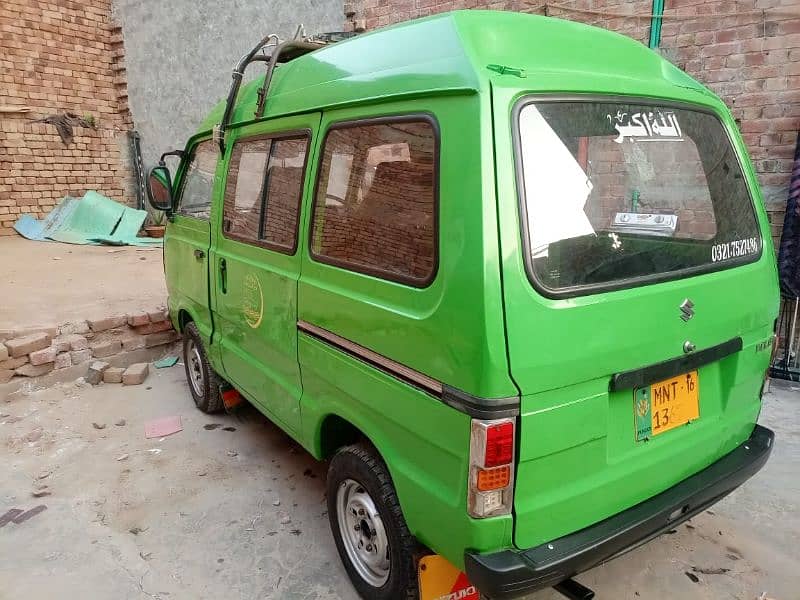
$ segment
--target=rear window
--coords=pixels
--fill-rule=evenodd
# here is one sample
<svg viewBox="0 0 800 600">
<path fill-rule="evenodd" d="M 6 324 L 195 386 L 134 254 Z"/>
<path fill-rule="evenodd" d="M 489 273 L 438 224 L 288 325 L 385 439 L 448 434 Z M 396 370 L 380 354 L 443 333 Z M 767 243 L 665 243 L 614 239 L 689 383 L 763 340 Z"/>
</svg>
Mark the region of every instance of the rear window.
<svg viewBox="0 0 800 600">
<path fill-rule="evenodd" d="M 761 253 L 761 240 L 749 191 L 736 155 L 719 120 L 709 113 L 675 107 L 581 101 L 577 102 L 529 102 L 517 112 L 519 178 L 522 197 L 522 217 L 528 265 L 534 281 L 547 290 L 575 295 L 677 277 L 685 273 L 713 270 L 756 260 Z"/>
</svg>

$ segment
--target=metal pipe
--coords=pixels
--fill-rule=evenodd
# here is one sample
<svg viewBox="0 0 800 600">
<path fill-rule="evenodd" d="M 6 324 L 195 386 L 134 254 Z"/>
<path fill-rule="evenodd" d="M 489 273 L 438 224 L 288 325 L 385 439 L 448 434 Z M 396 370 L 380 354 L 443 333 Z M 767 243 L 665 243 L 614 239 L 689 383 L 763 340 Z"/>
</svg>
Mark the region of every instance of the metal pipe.
<svg viewBox="0 0 800 600">
<path fill-rule="evenodd" d="M 661 32 L 664 8 L 664 0 L 653 0 L 651 22 L 649 40 L 649 48 L 654 49 L 658 48 L 661 40 Z"/>
<path fill-rule="evenodd" d="M 276 65 L 283 55 L 289 54 L 292 50 L 297 57 L 303 55 L 318 49 L 325 45 L 324 43 L 305 41 L 307 40 L 290 40 L 276 46 L 269 61 L 263 85 L 258 89 L 258 102 L 255 114 L 255 118 L 261 118 L 264 113 L 267 96 Z"/>
<path fill-rule="evenodd" d="M 233 81 L 226 101 L 226 105 L 224 113 L 218 129 L 218 141 L 222 154 L 225 150 L 225 131 L 229 123 L 236 101 L 246 67 L 252 61 L 256 54 L 273 39 L 277 47 L 281 42 L 276 34 L 269 34 L 240 59 L 233 71 L 232 76 Z"/>
</svg>

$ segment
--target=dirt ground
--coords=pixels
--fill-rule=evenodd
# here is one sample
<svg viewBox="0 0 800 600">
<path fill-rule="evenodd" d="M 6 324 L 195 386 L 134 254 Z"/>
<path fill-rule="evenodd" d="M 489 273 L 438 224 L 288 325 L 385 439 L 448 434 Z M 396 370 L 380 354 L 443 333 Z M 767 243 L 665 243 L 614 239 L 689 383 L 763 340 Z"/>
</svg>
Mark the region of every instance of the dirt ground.
<svg viewBox="0 0 800 600">
<path fill-rule="evenodd" d="M 10 509 L 47 508 L 21 523 L 8 523 L 0 529 L 0 599 L 90 598 L 115 600 L 248 599 L 255 598 L 357 600 L 338 559 L 328 526 L 324 494 L 325 465 L 316 462 L 250 406 L 238 416 L 206 416 L 194 409 L 181 365 L 153 372 L 143 386 L 104 385 L 92 389 L 68 383 L 39 391 L 21 391 L 0 402 L 0 439 L 3 455 L 0 471 L 0 516 Z M 800 537 L 798 458 L 800 454 L 800 391 L 775 385 L 766 399 L 762 422 L 777 431 L 777 445 L 766 468 L 736 493 L 674 532 L 577 578 L 597 591 L 598 599 L 757 599 L 763 592 L 777 600 L 800 599 L 800 572 L 796 556 Z M 152 418 L 180 414 L 184 431 L 162 439 L 145 440 L 143 424 Z M 529 600 L 554 600 L 561 597 L 549 590 L 531 596 Z M 48 485 L 51 495 L 35 499 L 31 493 L 40 485 Z"/>
<path fill-rule="evenodd" d="M 18 237 L 0 237 L 0 297 L 2 301 L 0 312 L 0 329 L 60 325 L 71 320 L 121 314 L 139 309 L 151 309 L 161 303 L 165 303 L 167 295 L 165 286 L 161 249 L 148 249 L 128 247 L 94 246 L 32 241 Z"/>
</svg>

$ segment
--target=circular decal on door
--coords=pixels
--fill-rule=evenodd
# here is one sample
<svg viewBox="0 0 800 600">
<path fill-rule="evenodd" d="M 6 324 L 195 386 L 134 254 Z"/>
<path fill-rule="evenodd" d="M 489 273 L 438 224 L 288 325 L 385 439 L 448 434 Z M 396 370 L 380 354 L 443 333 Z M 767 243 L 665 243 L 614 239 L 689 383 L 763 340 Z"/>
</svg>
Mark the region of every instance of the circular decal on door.
<svg viewBox="0 0 800 600">
<path fill-rule="evenodd" d="M 263 295 L 261 285 L 258 277 L 249 272 L 243 279 L 242 292 L 242 310 L 244 318 L 248 325 L 252 328 L 258 328 L 263 318 Z"/>
</svg>

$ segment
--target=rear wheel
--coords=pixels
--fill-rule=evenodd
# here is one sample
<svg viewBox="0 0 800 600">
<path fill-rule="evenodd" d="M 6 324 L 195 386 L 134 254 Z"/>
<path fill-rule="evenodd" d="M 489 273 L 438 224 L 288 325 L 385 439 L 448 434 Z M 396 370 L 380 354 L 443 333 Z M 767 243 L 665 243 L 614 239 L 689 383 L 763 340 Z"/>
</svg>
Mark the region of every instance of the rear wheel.
<svg viewBox="0 0 800 600">
<path fill-rule="evenodd" d="M 418 547 L 406 524 L 387 468 L 374 449 L 366 444 L 359 444 L 341 448 L 331 461 L 327 481 L 327 496 L 329 520 L 336 545 L 345 568 L 354 586 L 362 597 L 368 600 L 416 600 L 419 596 L 416 570 Z"/>
<path fill-rule="evenodd" d="M 220 393 L 221 380 L 212 368 L 204 348 L 198 329 L 194 323 L 190 322 L 185 327 L 183 333 L 183 356 L 187 379 L 192 396 L 197 407 L 205 413 L 216 413 L 223 409 L 223 403 Z"/>
</svg>

